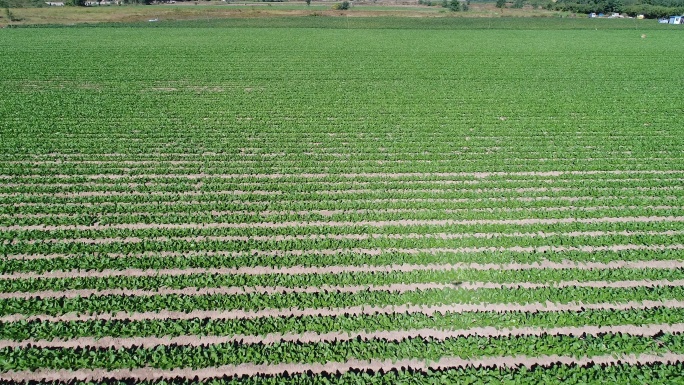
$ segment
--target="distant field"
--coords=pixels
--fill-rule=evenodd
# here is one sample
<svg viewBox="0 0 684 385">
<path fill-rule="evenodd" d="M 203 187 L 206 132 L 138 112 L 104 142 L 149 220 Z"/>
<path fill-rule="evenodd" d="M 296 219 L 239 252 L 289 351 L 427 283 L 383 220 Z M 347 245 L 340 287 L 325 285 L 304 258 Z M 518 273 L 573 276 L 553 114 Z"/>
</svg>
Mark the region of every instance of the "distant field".
<svg viewBox="0 0 684 385">
<path fill-rule="evenodd" d="M 7 381 L 193 383 L 214 379 L 216 383 L 471 383 L 504 380 L 508 383 L 671 384 L 681 380 L 684 357 L 684 147 L 681 62 L 684 58 L 684 35 L 678 30 L 631 20 L 487 20 L 448 20 L 309 17 L 305 18 L 241 19 L 130 24 L 125 28 L 29 28 L 0 30 L 0 315 L 0 379 Z"/>
</svg>

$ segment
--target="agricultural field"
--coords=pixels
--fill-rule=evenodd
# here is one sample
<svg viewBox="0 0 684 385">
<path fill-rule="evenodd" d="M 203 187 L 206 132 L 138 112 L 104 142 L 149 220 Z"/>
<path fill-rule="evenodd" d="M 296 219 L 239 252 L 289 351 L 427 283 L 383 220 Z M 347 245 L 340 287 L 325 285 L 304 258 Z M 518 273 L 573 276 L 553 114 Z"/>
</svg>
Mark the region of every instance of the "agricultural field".
<svg viewBox="0 0 684 385">
<path fill-rule="evenodd" d="M 39 383 L 250 384 L 567 383 L 684 384 L 684 109 L 682 68 L 684 35 L 677 29 L 606 20 L 617 29 L 589 28 L 585 22 L 547 29 L 548 21 L 527 20 L 516 29 L 467 28 L 423 21 L 419 28 L 353 28 L 364 21 L 318 18 L 298 19 L 317 28 L 218 27 L 196 22 L 173 27 L 0 29 L 0 360 L 0 383 Z"/>
</svg>

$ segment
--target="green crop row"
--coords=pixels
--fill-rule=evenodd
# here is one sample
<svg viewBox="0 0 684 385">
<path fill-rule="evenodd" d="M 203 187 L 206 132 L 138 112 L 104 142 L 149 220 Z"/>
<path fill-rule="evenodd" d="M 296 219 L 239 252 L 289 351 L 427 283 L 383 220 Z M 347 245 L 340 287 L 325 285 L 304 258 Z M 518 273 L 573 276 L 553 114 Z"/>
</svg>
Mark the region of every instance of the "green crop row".
<svg viewBox="0 0 684 385">
<path fill-rule="evenodd" d="M 126 255 L 149 252 L 158 252 L 171 251 L 179 253 L 204 252 L 226 252 L 240 254 L 267 254 L 275 252 L 286 255 L 293 250 L 313 253 L 317 250 L 335 254 L 350 252 L 350 248 L 362 247 L 359 251 L 365 254 L 363 246 L 380 252 L 383 247 L 389 248 L 383 252 L 393 252 L 392 247 L 406 246 L 412 250 L 397 250 L 400 255 L 415 252 L 429 254 L 433 252 L 421 248 L 443 247 L 456 249 L 453 251 L 436 249 L 434 253 L 440 253 L 452 256 L 450 261 L 469 261 L 468 257 L 477 262 L 484 260 L 507 260 L 501 257 L 492 259 L 481 254 L 499 254 L 513 256 L 521 261 L 538 260 L 542 258 L 555 259 L 570 259 L 577 255 L 578 260 L 585 260 L 606 251 L 610 252 L 610 247 L 616 244 L 611 239 L 634 242 L 636 250 L 647 252 L 655 252 L 651 255 L 676 254 L 681 252 L 679 244 L 658 244 L 649 243 L 650 239 L 676 243 L 676 239 L 665 239 L 661 236 L 647 235 L 622 238 L 616 236 L 596 239 L 588 238 L 583 246 L 600 248 L 596 250 L 573 250 L 575 239 L 571 238 L 559 241 L 548 241 L 531 238 L 522 247 L 530 247 L 530 250 L 516 250 L 517 245 L 509 238 L 496 238 L 478 243 L 478 239 L 463 239 L 445 240 L 425 239 L 416 241 L 387 239 L 368 241 L 339 240 L 331 239 L 316 240 L 312 239 L 307 240 L 263 241 L 265 242 L 213 239 L 195 239 L 196 235 L 188 234 L 189 239 L 175 238 L 158 240 L 154 239 L 130 242 L 80 243 L 72 241 L 23 244 L 19 243 L 0 246 L 0 252 L 10 255 L 19 254 L 39 254 L 66 253 L 72 255 L 119 253 Z M 0 262 L 9 265 L 26 265 L 26 262 L 16 259 Z M 462 244 L 474 249 L 458 249 Z M 557 250 L 549 249 L 553 246 L 558 246 Z M 229 262 L 234 266 L 241 266 L 237 263 Z M 284 260 L 276 265 L 285 265 Z M 653 249 L 649 249 L 650 245 L 655 245 Z M 336 264 L 346 264 L 341 261 Z"/>
<path fill-rule="evenodd" d="M 149 213 L 124 214 L 118 215 L 114 218 L 94 215 L 82 216 L 81 220 L 86 220 L 86 225 L 92 224 L 95 220 L 102 225 L 134 224 L 139 223 L 170 224 L 207 223 L 249 223 L 307 221 L 341 221 L 352 222 L 398 220 L 478 220 L 535 219 L 558 219 L 575 218 L 588 219 L 600 217 L 617 217 L 684 216 L 684 206 L 648 207 L 614 207 L 596 207 L 550 210 L 543 209 L 505 210 L 464 210 L 457 212 L 430 209 L 416 210 L 404 210 L 400 212 L 385 211 L 381 209 L 362 212 L 342 212 L 329 215 L 322 213 L 295 212 L 262 214 L 251 212 L 232 212 L 216 215 L 211 212 L 184 214 L 155 210 Z M 57 225 L 75 225 L 69 217 L 41 218 L 11 218 L 0 221 L 12 226 L 48 225 L 52 221 Z"/>
<path fill-rule="evenodd" d="M 567 260 L 581 262 L 639 261 L 660 260 L 681 260 L 684 254 L 683 250 L 641 250 L 581 252 L 577 251 L 561 252 L 534 252 L 528 253 L 485 251 L 478 253 L 423 252 L 413 253 L 388 251 L 377 254 L 362 251 L 346 250 L 328 254 L 312 250 L 311 253 L 298 254 L 285 252 L 281 255 L 273 255 L 266 252 L 249 252 L 236 255 L 192 251 L 169 256 L 159 255 L 154 252 L 141 254 L 108 255 L 94 254 L 77 254 L 62 257 L 38 259 L 12 259 L 0 258 L 0 270 L 6 273 L 17 272 L 30 272 L 43 273 L 55 270 L 67 271 L 72 270 L 99 270 L 108 269 L 121 270 L 129 268 L 141 269 L 230 268 L 267 266 L 278 267 L 305 266 L 360 266 L 364 265 L 381 266 L 400 264 L 413 264 L 418 265 L 460 263 L 494 263 L 501 264 L 514 262 L 523 263 L 532 263 L 547 260 L 558 262 Z"/>
<path fill-rule="evenodd" d="M 680 186 L 623 187 L 574 188 L 570 187 L 535 187 L 523 191 L 513 188 L 473 189 L 451 188 L 427 189 L 408 189 L 404 188 L 384 189 L 321 190 L 297 192 L 293 191 L 274 190 L 268 191 L 243 189 L 239 190 L 213 191 L 202 191 L 201 196 L 205 199 L 224 199 L 235 196 L 255 201 L 284 200 L 323 199 L 398 199 L 421 198 L 460 199 L 472 199 L 509 197 L 516 197 L 523 196 L 528 198 L 543 197 L 571 197 L 592 195 L 597 196 L 614 195 L 618 196 L 639 191 L 646 192 L 654 196 L 682 196 L 684 187 Z M 76 192 L 71 196 L 61 197 L 48 193 L 31 195 L 27 194 L 7 194 L 2 196 L 3 202 L 16 204 L 23 203 L 95 202 L 102 201 L 130 202 L 147 201 L 165 201 L 183 199 L 195 199 L 199 193 L 195 191 L 179 192 L 156 192 L 148 193 L 143 191 L 127 192 L 104 192 L 99 196 L 80 195 Z"/>
<path fill-rule="evenodd" d="M 588 196 L 569 198 L 539 197 L 530 201 L 523 197 L 470 199 L 412 199 L 334 200 L 296 200 L 265 202 L 261 201 L 225 200 L 206 200 L 199 196 L 194 200 L 138 202 L 121 203 L 115 202 L 85 203 L 24 203 L 18 204 L 0 203 L 0 213 L 5 215 L 20 214 L 63 214 L 90 217 L 94 216 L 133 213 L 183 213 L 199 214 L 214 211 L 249 211 L 253 212 L 272 211 L 339 210 L 343 211 L 389 209 L 469 210 L 482 211 L 530 210 L 559 209 L 564 208 L 568 210 L 608 206 L 620 208 L 635 206 L 650 207 L 662 205 L 677 207 L 682 203 L 676 195 L 659 197 L 638 193 L 618 196 Z M 51 217 L 44 217 L 43 221 L 50 221 Z M 12 220 L 21 221 L 18 216 Z M 106 220 L 106 216 L 101 219 Z"/>
<path fill-rule="evenodd" d="M 306 173 L 323 171 L 331 173 L 377 173 L 380 164 L 383 172 L 400 173 L 422 172 L 435 174 L 442 173 L 484 171 L 495 170 L 499 172 L 518 172 L 522 170 L 533 172 L 605 170 L 615 170 L 626 164 L 630 165 L 632 169 L 646 172 L 654 170 L 673 171 L 681 170 L 679 160 L 676 156 L 646 156 L 627 158 L 617 155 L 599 156 L 592 152 L 557 155 L 553 162 L 543 162 L 539 159 L 545 152 L 520 153 L 518 158 L 513 154 L 495 157 L 485 151 L 467 151 L 468 161 L 464 160 L 455 155 L 439 158 L 440 154 L 436 154 L 427 159 L 413 159 L 413 166 L 407 166 L 405 161 L 413 156 L 398 155 L 394 157 L 379 154 L 376 159 L 341 159 L 336 156 L 327 157 L 320 154 L 305 153 L 301 159 L 288 161 L 270 161 L 261 159 L 237 161 L 234 159 L 224 162 L 228 164 L 233 163 L 233 167 L 173 166 L 157 166 L 139 167 L 123 165 L 119 166 L 83 167 L 20 167 L 9 165 L 0 168 L 0 174 L 16 177 L 43 177 L 48 178 L 56 174 L 77 178 L 87 175 L 96 175 L 103 173 L 128 177 L 163 174 L 195 174 L 202 170 L 209 174 L 232 173 L 237 168 L 245 174 L 253 174 Z M 577 158 L 585 160 L 586 165 L 568 168 L 568 164 Z M 281 136 L 263 140 L 282 141 Z M 660 146 L 667 146 L 666 141 L 674 138 L 665 138 Z M 341 148 L 335 150 L 348 154 L 348 149 Z M 291 148 L 290 152 L 301 151 Z M 372 147 L 366 151 L 375 151 Z M 422 166 L 418 171 L 416 165 Z"/>
<path fill-rule="evenodd" d="M 390 250 L 421 250 L 433 248 L 457 249 L 455 253 L 464 253 L 475 254 L 485 251 L 511 252 L 515 254 L 523 252 L 531 253 L 533 249 L 543 250 L 555 247 L 559 253 L 570 251 L 562 248 L 598 247 L 609 248 L 618 245 L 631 245 L 645 249 L 651 245 L 672 245 L 673 250 L 684 242 L 684 234 L 669 234 L 662 232 L 649 233 L 572 236 L 560 234 L 541 237 L 528 233 L 528 236 L 502 236 L 498 234 L 486 239 L 486 235 L 471 236 L 457 233 L 453 239 L 443 239 L 439 236 L 391 234 L 387 236 L 366 237 L 362 234 L 352 233 L 348 237 L 331 235 L 291 237 L 282 236 L 286 239 L 279 239 L 275 236 L 255 239 L 228 236 L 224 237 L 216 234 L 206 235 L 202 230 L 168 230 L 174 235 L 166 234 L 167 230 L 155 230 L 117 234 L 118 229 L 103 232 L 116 234 L 111 238 L 98 234 L 94 236 L 95 231 L 70 236 L 61 231 L 50 232 L 52 237 L 59 235 L 57 239 L 49 237 L 43 241 L 35 242 L 35 238 L 18 237 L 3 248 L 7 254 L 16 253 L 61 251 L 65 249 L 72 253 L 141 252 L 148 250 L 172 250 L 176 251 L 207 250 L 234 252 L 309 250 L 381 249 Z M 529 250 L 516 250 L 517 247 L 529 248 Z M 186 234 L 175 235 L 182 232 Z"/>
<path fill-rule="evenodd" d="M 155 290 L 162 287 L 179 289 L 190 287 L 199 288 L 273 286 L 294 288 L 299 287 L 377 285 L 424 283 L 456 284 L 464 282 L 511 283 L 534 283 L 552 285 L 561 281 L 605 281 L 609 282 L 635 280 L 666 280 L 671 281 L 684 279 L 684 269 L 619 269 L 578 270 L 574 269 L 490 270 L 462 269 L 440 271 L 430 270 L 407 272 L 396 272 L 313 274 L 290 275 L 286 274 L 249 275 L 243 274 L 195 274 L 180 276 L 167 276 L 163 275 L 143 277 L 127 276 L 55 278 L 39 278 L 0 280 L 0 292 L 32 292 L 46 290 L 56 291 L 86 289 L 132 289 Z"/>
<path fill-rule="evenodd" d="M 678 286 L 637 287 L 629 288 L 589 288 L 583 287 L 516 289 L 487 289 L 469 290 L 459 289 L 456 283 L 453 288 L 419 290 L 402 292 L 376 291 L 365 291 L 353 293 L 343 293 L 335 292 L 262 294 L 258 293 L 227 295 L 210 294 L 189 296 L 174 294 L 147 296 L 126 296 L 114 295 L 67 298 L 0 299 L 0 315 L 11 315 L 15 314 L 32 315 L 36 314 L 59 315 L 73 312 L 81 314 L 122 312 L 145 312 L 165 310 L 187 312 L 193 310 L 253 310 L 301 308 L 331 308 L 361 306 L 431 305 L 453 304 L 532 303 L 549 301 L 559 303 L 579 302 L 584 303 L 621 303 L 632 301 L 680 299 L 684 293 L 684 287 Z"/>
<path fill-rule="evenodd" d="M 471 238 L 467 234 L 480 233 L 513 234 L 542 232 L 556 234 L 563 238 L 563 233 L 588 232 L 623 232 L 628 231 L 643 232 L 647 231 L 656 232 L 666 230 L 681 230 L 681 216 L 662 215 L 649 219 L 634 217 L 620 217 L 616 211 L 607 217 L 576 218 L 566 213 L 564 218 L 531 218 L 519 212 L 517 218 L 497 219 L 461 219 L 453 216 L 440 219 L 401 219 L 401 213 L 392 214 L 395 218 L 382 220 L 336 221 L 327 219 L 320 221 L 268 222 L 262 221 L 251 223 L 226 223 L 214 222 L 205 226 L 201 223 L 184 223 L 180 225 L 169 225 L 142 222 L 138 229 L 135 225 L 94 226 L 79 230 L 75 226 L 53 229 L 8 229 L 2 232 L 3 246 L 6 254 L 17 253 L 11 249 L 34 248 L 33 253 L 39 253 L 39 248 L 56 248 L 66 246 L 48 240 L 53 239 L 60 239 L 97 238 L 138 237 L 142 238 L 204 236 L 251 236 L 302 235 L 357 234 L 371 231 L 376 234 L 434 234 L 443 233 L 464 234 L 463 239 Z M 478 239 L 479 245 L 496 244 L 512 237 L 503 236 L 492 240 Z M 524 244 L 528 242 L 536 242 L 533 237 L 522 236 Z M 81 247 L 88 248 L 88 244 L 67 246 L 77 248 Z M 46 239 L 46 243 L 24 242 L 40 240 Z M 107 245 L 101 245 L 103 252 Z M 150 244 L 155 244 L 152 238 Z"/>
<path fill-rule="evenodd" d="M 444 356 L 467 358 L 513 355 L 537 356 L 542 355 L 587 356 L 677 352 L 684 352 L 684 336 L 665 333 L 657 338 L 607 334 L 598 336 L 581 336 L 479 337 L 448 338 L 441 341 L 430 338 L 409 338 L 398 341 L 389 341 L 381 339 L 310 343 L 290 342 L 278 342 L 271 344 L 245 344 L 237 343 L 214 344 L 196 347 L 188 346 L 159 346 L 152 348 L 111 349 L 75 348 L 0 348 L 0 372 L 12 370 L 35 370 L 40 368 L 61 369 L 102 368 L 109 370 L 143 367 L 147 366 L 164 369 L 183 367 L 203 368 L 230 364 L 237 365 L 245 363 L 264 364 L 289 363 L 316 363 L 343 362 L 352 357 L 362 360 L 375 359 L 413 359 L 435 361 Z"/>
<path fill-rule="evenodd" d="M 463 191 L 474 190 L 492 190 L 527 189 L 540 187 L 565 189 L 576 188 L 661 188 L 682 186 L 683 178 L 662 177 L 657 179 L 606 179 L 590 178 L 575 180 L 558 178 L 542 180 L 491 180 L 487 179 L 467 181 L 455 180 L 415 180 L 400 178 L 377 179 L 362 181 L 350 178 L 341 178 L 341 181 L 295 181 L 289 182 L 264 178 L 250 182 L 238 182 L 231 179 L 216 179 L 202 178 L 198 180 L 185 178 L 145 178 L 141 181 L 131 180 L 118 180 L 99 182 L 75 182 L 67 180 L 59 180 L 53 185 L 44 181 L 33 183 L 23 180 L 19 183 L 6 184 L 0 187 L 0 194 L 23 194 L 27 196 L 49 193 L 108 192 L 129 192 L 133 191 L 150 192 L 174 192 L 195 191 L 210 192 L 235 190 L 246 191 L 281 191 L 291 193 L 313 193 L 319 191 L 335 191 L 353 189 L 382 190 L 388 191 L 397 190 L 418 190 L 422 189 L 441 190 L 459 189 Z M 196 187 L 199 181 L 203 182 L 201 188 Z"/>
<path fill-rule="evenodd" d="M 137 382 L 141 385 L 196 385 L 200 384 L 215 385 L 316 385 L 320 384 L 331 385 L 356 384 L 360 383 L 372 385 L 391 385 L 409 383 L 432 385 L 454 384 L 471 385 L 491 384 L 496 385 L 512 384 L 529 385 L 547 384 L 552 385 L 576 384 L 601 385 L 608 381 L 625 385 L 641 385 L 645 384 L 660 385 L 680 385 L 684 383 L 681 373 L 684 369 L 684 364 L 664 364 L 658 363 L 651 365 L 638 365 L 618 364 L 606 366 L 598 365 L 583 366 L 554 364 L 550 366 L 537 366 L 531 369 L 524 368 L 514 369 L 486 368 L 462 368 L 435 370 L 424 372 L 405 369 L 380 373 L 353 371 L 335 375 L 327 374 L 312 375 L 308 374 L 295 374 L 271 376 L 227 377 L 197 381 L 182 379 Z M 102 381 L 97 384 L 105 383 L 109 385 L 126 385 L 125 381 Z M 94 382 L 84 382 L 72 381 L 73 385 L 94 385 Z M 57 385 L 59 382 L 45 382 L 46 385 Z M 0 381 L 4 385 L 9 383 Z"/>
<path fill-rule="evenodd" d="M 174 337 L 188 335 L 207 336 L 260 335 L 272 333 L 284 334 L 343 332 L 408 330 L 426 328 L 447 330 L 468 329 L 475 327 L 494 327 L 498 329 L 526 327 L 551 328 L 558 327 L 579 327 L 587 325 L 601 326 L 666 324 L 681 323 L 684 318 L 684 309 L 676 308 L 657 307 L 648 309 L 564 311 L 554 312 L 490 312 L 436 313 L 429 315 L 418 313 L 407 314 L 401 313 L 366 315 L 263 317 L 251 319 L 203 319 L 197 318 L 186 320 L 99 320 L 54 322 L 34 320 L 0 323 L 0 339 L 20 341 L 28 339 L 45 340 L 91 337 L 99 338 L 108 337 L 123 338 L 128 337 L 167 336 Z"/>
</svg>

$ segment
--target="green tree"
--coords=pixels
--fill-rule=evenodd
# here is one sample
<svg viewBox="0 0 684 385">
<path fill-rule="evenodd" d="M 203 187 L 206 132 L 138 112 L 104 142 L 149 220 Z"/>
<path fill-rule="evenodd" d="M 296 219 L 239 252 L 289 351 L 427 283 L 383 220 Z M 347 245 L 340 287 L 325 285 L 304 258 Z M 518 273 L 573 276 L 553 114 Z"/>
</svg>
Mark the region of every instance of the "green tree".
<svg viewBox="0 0 684 385">
<path fill-rule="evenodd" d="M 306 0 L 307 7 L 308 6 L 310 6 L 311 2 L 311 0 Z"/>
<path fill-rule="evenodd" d="M 461 10 L 460 0 L 451 0 L 448 7 L 451 11 L 458 12 Z"/>
<path fill-rule="evenodd" d="M 607 12 L 622 12 L 624 5 L 622 1 L 620 0 L 607 0 L 604 7 L 606 13 Z"/>
<path fill-rule="evenodd" d="M 497 0 L 496 3 L 496 7 L 499 8 L 505 8 L 506 4 L 506 0 Z"/>
<path fill-rule="evenodd" d="M 523 8 L 525 0 L 514 0 L 513 7 L 514 8 Z"/>
</svg>

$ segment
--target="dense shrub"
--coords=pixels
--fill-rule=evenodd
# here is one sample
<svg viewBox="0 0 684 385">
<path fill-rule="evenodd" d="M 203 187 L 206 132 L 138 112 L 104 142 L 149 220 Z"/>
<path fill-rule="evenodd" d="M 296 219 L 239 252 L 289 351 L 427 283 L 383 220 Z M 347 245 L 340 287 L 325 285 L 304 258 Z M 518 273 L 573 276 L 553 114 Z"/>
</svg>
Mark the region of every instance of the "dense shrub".
<svg viewBox="0 0 684 385">
<path fill-rule="evenodd" d="M 639 0 L 632 2 L 628 1 L 627 5 L 621 0 L 558 0 L 554 6 L 555 10 L 579 13 L 613 13 L 611 12 L 625 13 L 631 16 L 642 14 L 647 18 L 653 18 L 664 17 L 675 14 L 681 14 L 684 10 L 684 0 Z"/>
<path fill-rule="evenodd" d="M 660 18 L 675 14 L 684 14 L 684 7 L 669 7 L 656 5 L 644 4 L 640 4 L 638 5 L 631 5 L 624 8 L 624 12 L 630 16 L 635 16 L 641 14 L 648 18 Z"/>
<path fill-rule="evenodd" d="M 333 4 L 333 9 L 338 10 L 348 10 L 350 7 L 350 2 L 346 0 L 342 2 L 334 5 Z"/>
</svg>

